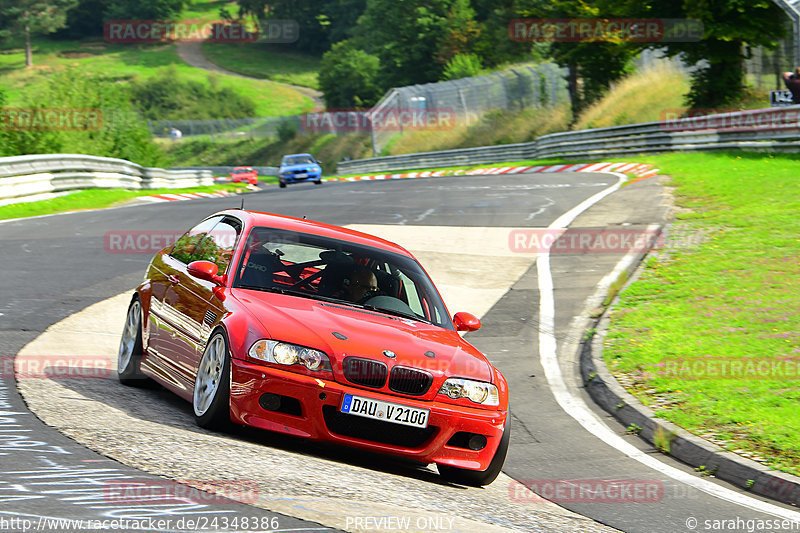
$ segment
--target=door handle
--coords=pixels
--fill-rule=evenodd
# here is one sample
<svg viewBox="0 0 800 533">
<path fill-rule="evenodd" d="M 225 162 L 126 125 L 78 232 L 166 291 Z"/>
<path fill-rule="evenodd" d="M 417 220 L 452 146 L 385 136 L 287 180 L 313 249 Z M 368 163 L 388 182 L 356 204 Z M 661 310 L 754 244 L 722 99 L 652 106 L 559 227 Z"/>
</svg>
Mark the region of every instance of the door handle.
<svg viewBox="0 0 800 533">
<path fill-rule="evenodd" d="M 172 274 L 167 277 L 172 285 L 176 285 L 180 283 L 180 278 L 176 275 Z"/>
</svg>

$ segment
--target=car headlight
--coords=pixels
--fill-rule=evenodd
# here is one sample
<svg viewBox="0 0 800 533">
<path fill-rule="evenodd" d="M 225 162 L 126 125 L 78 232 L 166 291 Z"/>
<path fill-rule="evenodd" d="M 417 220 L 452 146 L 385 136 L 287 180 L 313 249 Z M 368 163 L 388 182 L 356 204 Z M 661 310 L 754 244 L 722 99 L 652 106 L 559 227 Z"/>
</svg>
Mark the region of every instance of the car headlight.
<svg viewBox="0 0 800 533">
<path fill-rule="evenodd" d="M 439 393 L 447 396 L 452 399 L 467 398 L 475 403 L 487 406 L 499 406 L 499 394 L 496 386 L 490 383 L 459 378 L 448 378 L 440 388 Z"/>
<path fill-rule="evenodd" d="M 315 349 L 289 343 L 272 340 L 262 339 L 254 343 L 248 352 L 249 356 L 255 359 L 287 366 L 296 365 L 301 365 L 307 369 L 314 372 L 323 371 L 331 371 L 331 366 L 329 358 L 325 353 Z"/>
</svg>

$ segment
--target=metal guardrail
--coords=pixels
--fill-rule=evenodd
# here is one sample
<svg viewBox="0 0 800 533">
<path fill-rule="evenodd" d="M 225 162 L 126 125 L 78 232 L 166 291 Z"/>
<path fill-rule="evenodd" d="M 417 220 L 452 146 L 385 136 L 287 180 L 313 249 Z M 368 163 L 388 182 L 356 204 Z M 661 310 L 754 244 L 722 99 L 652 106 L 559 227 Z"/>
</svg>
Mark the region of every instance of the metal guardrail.
<svg viewBox="0 0 800 533">
<path fill-rule="evenodd" d="M 391 171 L 530 160 L 549 158 L 578 159 L 591 159 L 673 151 L 746 150 L 800 151 L 800 106 L 716 114 L 671 121 L 653 122 L 550 134 L 526 143 L 469 148 L 352 160 L 339 162 L 337 166 L 337 174 L 349 174 L 372 171 Z M 697 128 L 700 122 L 707 124 L 722 124 L 728 126 L 720 128 Z"/>
<path fill-rule="evenodd" d="M 213 173 L 208 170 L 169 170 L 145 167 L 126 160 L 75 154 L 44 154 L 0 158 L 0 199 L 15 198 L 47 193 L 54 193 L 78 189 L 101 188 L 155 189 L 160 188 L 182 188 L 203 185 L 213 185 Z"/>
</svg>

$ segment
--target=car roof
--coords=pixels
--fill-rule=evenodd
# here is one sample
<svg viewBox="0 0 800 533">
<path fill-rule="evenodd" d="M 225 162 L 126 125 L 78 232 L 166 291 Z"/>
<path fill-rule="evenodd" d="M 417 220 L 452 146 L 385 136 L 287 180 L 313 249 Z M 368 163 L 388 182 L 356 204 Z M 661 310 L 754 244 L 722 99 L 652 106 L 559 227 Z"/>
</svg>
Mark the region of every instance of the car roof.
<svg viewBox="0 0 800 533">
<path fill-rule="evenodd" d="M 242 166 L 238 167 L 234 167 L 234 170 L 252 170 L 252 167 L 248 166 Z"/>
<path fill-rule="evenodd" d="M 237 209 L 229 209 L 210 216 L 215 216 L 223 214 L 234 216 L 243 220 L 248 227 L 259 226 L 265 226 L 277 229 L 282 229 L 348 241 L 354 243 L 373 247 L 401 254 L 410 257 L 414 257 L 406 249 L 392 242 L 373 235 L 337 226 L 311 220 L 270 213 Z"/>
<path fill-rule="evenodd" d="M 283 156 L 283 158 L 291 157 L 304 156 L 313 157 L 311 154 L 307 153 L 298 153 L 296 154 L 288 154 Z"/>
</svg>

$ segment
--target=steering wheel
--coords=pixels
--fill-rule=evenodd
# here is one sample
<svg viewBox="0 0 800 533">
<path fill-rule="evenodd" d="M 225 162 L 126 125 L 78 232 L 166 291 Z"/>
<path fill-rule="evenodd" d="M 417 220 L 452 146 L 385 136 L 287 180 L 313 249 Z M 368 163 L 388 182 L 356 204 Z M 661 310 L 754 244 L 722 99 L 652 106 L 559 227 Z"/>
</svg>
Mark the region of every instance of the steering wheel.
<svg viewBox="0 0 800 533">
<path fill-rule="evenodd" d="M 367 291 L 364 295 L 357 303 L 361 304 L 365 304 L 369 300 L 377 296 L 385 296 L 387 295 L 383 290 L 378 289 L 378 290 Z"/>
</svg>

